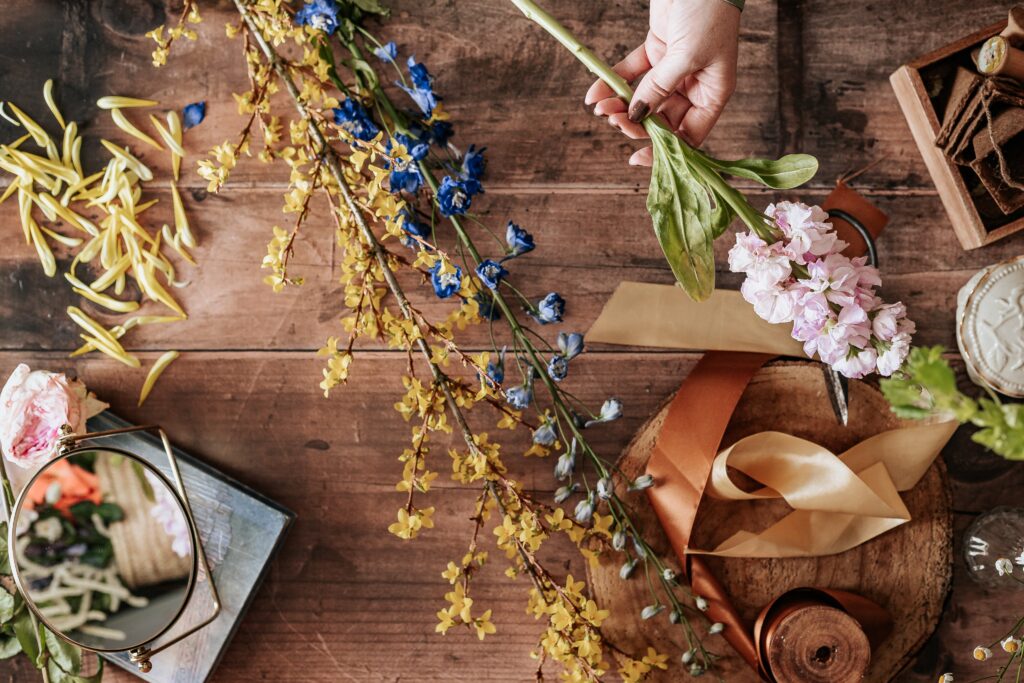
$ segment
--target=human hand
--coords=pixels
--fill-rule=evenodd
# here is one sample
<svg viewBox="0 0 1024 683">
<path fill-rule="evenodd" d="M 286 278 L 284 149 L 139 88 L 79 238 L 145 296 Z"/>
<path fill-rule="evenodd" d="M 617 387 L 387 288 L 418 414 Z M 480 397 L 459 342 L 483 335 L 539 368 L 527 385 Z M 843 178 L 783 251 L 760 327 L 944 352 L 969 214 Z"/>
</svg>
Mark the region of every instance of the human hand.
<svg viewBox="0 0 1024 683">
<path fill-rule="evenodd" d="M 700 145 L 716 122 L 735 89 L 740 17 L 740 10 L 724 0 L 651 0 L 650 28 L 646 41 L 615 66 L 614 70 L 630 83 L 643 76 L 628 107 L 603 80 L 596 81 L 586 93 L 585 104 L 595 104 L 595 114 L 608 117 L 610 123 L 632 139 L 643 139 L 648 136 L 640 122 L 651 113 L 659 113 L 677 134 L 694 147 Z M 628 163 L 650 166 L 653 156 L 649 145 L 634 153 Z"/>
</svg>

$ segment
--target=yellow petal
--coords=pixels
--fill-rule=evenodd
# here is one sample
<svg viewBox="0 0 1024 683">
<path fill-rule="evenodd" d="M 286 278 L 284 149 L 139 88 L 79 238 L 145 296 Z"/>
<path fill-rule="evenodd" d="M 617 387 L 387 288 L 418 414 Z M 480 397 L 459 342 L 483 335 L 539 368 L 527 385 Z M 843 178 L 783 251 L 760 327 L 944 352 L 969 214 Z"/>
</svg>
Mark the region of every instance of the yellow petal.
<svg viewBox="0 0 1024 683">
<path fill-rule="evenodd" d="M 126 118 L 121 109 L 116 108 L 111 110 L 111 115 L 114 122 L 120 129 L 156 149 L 162 151 L 163 147 L 152 138 L 140 130 Z"/>
<path fill-rule="evenodd" d="M 43 91 L 44 99 L 51 112 L 63 130 L 66 127 L 65 121 L 53 98 L 53 79 L 49 79 L 45 82 Z"/>
<path fill-rule="evenodd" d="M 96 103 L 99 108 L 111 110 L 118 108 L 145 107 L 155 106 L 159 104 L 157 101 L 120 96 L 103 96 Z"/>
<path fill-rule="evenodd" d="M 178 351 L 168 351 L 159 357 L 148 373 L 139 397 L 138 406 L 141 407 L 150 393 L 157 380 L 170 363 L 177 359 L 180 355 Z"/>
</svg>

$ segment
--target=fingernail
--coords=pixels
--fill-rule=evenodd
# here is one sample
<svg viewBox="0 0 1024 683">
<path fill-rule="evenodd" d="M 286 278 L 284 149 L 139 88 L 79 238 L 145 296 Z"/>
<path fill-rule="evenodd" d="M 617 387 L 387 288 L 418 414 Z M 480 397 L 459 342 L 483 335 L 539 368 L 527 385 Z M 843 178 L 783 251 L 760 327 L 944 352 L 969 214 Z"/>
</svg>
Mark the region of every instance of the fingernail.
<svg viewBox="0 0 1024 683">
<path fill-rule="evenodd" d="M 641 122 L 650 113 L 650 106 L 646 101 L 640 100 L 636 100 L 631 105 L 628 112 L 628 116 L 629 120 L 635 123 Z"/>
</svg>

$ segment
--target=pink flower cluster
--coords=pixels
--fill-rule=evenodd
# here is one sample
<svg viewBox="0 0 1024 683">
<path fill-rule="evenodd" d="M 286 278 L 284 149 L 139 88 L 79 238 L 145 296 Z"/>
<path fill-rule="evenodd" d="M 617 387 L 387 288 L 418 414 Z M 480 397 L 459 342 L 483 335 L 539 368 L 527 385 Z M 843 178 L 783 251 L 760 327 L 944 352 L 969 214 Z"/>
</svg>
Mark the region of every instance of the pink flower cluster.
<svg viewBox="0 0 1024 683">
<path fill-rule="evenodd" d="M 740 291 L 760 317 L 772 323 L 793 323 L 792 337 L 803 343 L 805 353 L 810 357 L 816 355 L 846 377 L 860 378 L 875 371 L 884 376 L 892 375 L 901 365 L 909 350 L 915 324 L 907 318 L 903 303 L 885 304 L 874 292 L 881 282 L 877 269 L 866 264 L 866 257 L 850 258 L 839 253 L 849 245 L 837 238 L 822 208 L 799 203 L 782 202 L 769 206 L 766 212 L 781 234 L 781 239 L 770 244 L 752 232 L 738 235 L 736 243 L 728 254 L 731 271 L 747 274 Z"/>
</svg>

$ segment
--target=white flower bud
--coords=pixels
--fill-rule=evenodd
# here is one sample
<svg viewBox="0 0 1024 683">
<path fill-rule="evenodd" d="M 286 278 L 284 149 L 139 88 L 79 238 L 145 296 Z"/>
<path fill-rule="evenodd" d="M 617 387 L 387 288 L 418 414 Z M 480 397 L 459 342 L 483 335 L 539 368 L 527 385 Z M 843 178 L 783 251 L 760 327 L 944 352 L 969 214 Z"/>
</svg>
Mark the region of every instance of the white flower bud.
<svg viewBox="0 0 1024 683">
<path fill-rule="evenodd" d="M 1013 571 L 1013 564 L 1008 558 L 1000 558 L 995 561 L 994 567 L 999 576 L 1010 575 Z"/>
<path fill-rule="evenodd" d="M 684 665 L 688 665 L 692 663 L 695 655 L 695 650 L 691 649 L 684 652 L 681 657 L 681 663 Z"/>
<path fill-rule="evenodd" d="M 664 581 L 668 582 L 672 582 L 676 580 L 676 575 L 674 571 L 670 568 L 665 568 L 662 573 L 662 577 Z"/>
<path fill-rule="evenodd" d="M 623 564 L 620 569 L 619 573 L 620 579 L 625 580 L 629 578 L 632 574 L 635 569 L 637 563 L 637 559 L 631 559 Z"/>
<path fill-rule="evenodd" d="M 612 536 L 612 545 L 615 550 L 620 552 L 624 550 L 627 542 L 627 534 L 621 529 L 617 529 Z"/>
<path fill-rule="evenodd" d="M 707 611 L 708 607 L 708 602 L 704 597 L 700 596 L 695 596 L 695 604 L 698 609 L 703 612 Z"/>
<path fill-rule="evenodd" d="M 666 608 L 660 604 L 656 604 L 645 606 L 641 612 L 641 618 L 644 620 L 648 620 L 657 615 Z"/>
<path fill-rule="evenodd" d="M 722 633 L 725 627 L 723 623 L 719 622 L 714 622 L 710 627 L 708 631 L 709 635 L 716 635 Z"/>
<path fill-rule="evenodd" d="M 629 488 L 635 491 L 650 488 L 654 483 L 654 479 L 652 475 L 648 474 L 644 474 L 633 481 Z"/>
<path fill-rule="evenodd" d="M 599 479 L 596 485 L 597 496 L 603 500 L 607 500 L 611 498 L 614 492 L 613 484 L 610 478 L 606 477 Z"/>
</svg>

